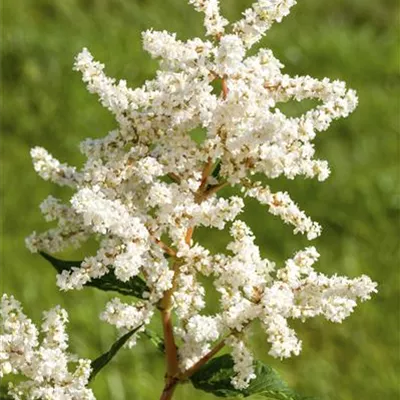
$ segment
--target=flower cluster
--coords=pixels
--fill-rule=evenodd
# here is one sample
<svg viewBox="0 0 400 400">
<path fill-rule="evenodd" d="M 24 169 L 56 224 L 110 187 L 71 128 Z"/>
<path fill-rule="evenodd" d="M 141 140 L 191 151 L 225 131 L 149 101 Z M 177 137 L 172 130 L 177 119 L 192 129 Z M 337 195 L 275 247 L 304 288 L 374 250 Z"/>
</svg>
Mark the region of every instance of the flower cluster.
<svg viewBox="0 0 400 400">
<path fill-rule="evenodd" d="M 94 396 L 91 390 L 86 388 L 91 371 L 90 360 L 80 359 L 67 352 L 68 344 L 68 337 L 65 331 L 65 325 L 68 320 L 68 316 L 65 310 L 57 307 L 44 313 L 41 329 L 43 336 L 41 343 L 39 343 L 39 332 L 35 325 L 23 313 L 20 303 L 11 296 L 3 295 L 0 302 L 1 329 L 0 334 L 0 379 L 9 374 L 22 374 L 28 379 L 15 385 L 10 382 L 9 387 L 9 394 L 15 399 L 25 399 L 29 400 L 42 399 L 89 400 L 93 400 Z M 74 372 L 70 371 L 69 364 L 75 364 Z"/>
<path fill-rule="evenodd" d="M 74 69 L 80 72 L 90 92 L 98 95 L 101 104 L 115 116 L 118 127 L 103 138 L 85 140 L 79 149 L 88 158 L 81 170 L 59 162 L 44 149 L 36 147 L 31 152 L 36 170 L 43 179 L 72 188 L 74 192 L 68 204 L 49 196 L 40 207 L 46 219 L 59 221 L 57 227 L 40 234 L 35 233 L 26 241 L 32 251 L 56 253 L 70 246 L 78 246 L 94 234 L 99 243 L 97 254 L 86 257 L 80 266 L 58 276 L 57 283 L 62 290 L 80 289 L 91 280 L 112 272 L 122 282 L 141 275 L 145 280 L 149 291 L 146 298 L 135 303 L 116 299 L 109 302 L 101 318 L 123 331 L 148 324 L 157 308 L 177 313 L 179 323 L 174 332 L 178 339 L 180 368 L 183 372 L 197 363 L 211 348 L 216 340 L 227 338 L 225 343 L 231 347 L 236 373 L 231 382 L 236 388 L 245 388 L 254 376 L 251 351 L 246 347 L 246 334 L 252 321 L 258 319 L 265 329 L 272 356 L 281 358 L 299 354 L 301 343 L 287 321 L 323 315 L 332 322 L 340 322 L 352 312 L 358 299 L 367 300 L 377 287 L 367 276 L 354 279 L 335 276 L 328 277 L 312 269 L 319 255 L 313 246 L 299 252 L 281 268 L 261 256 L 250 228 L 237 218 L 245 206 L 242 197 L 235 195 L 220 195 L 222 187 L 230 186 L 268 206 L 268 211 L 311 240 L 321 234 L 321 227 L 304 214 L 286 192 L 273 193 L 269 187 L 252 178 L 263 174 L 267 179 L 304 177 L 325 180 L 330 172 L 326 161 L 315 158 L 314 139 L 317 133 L 326 130 L 334 119 L 348 116 L 357 105 L 357 95 L 340 81 L 319 80 L 306 76 L 290 76 L 282 72 L 283 66 L 270 50 L 262 49 L 252 56 L 246 56 L 247 50 L 264 35 L 274 21 L 280 21 L 294 4 L 295 0 L 259 0 L 243 13 L 243 18 L 230 26 L 220 14 L 218 0 L 189 0 L 196 10 L 204 13 L 207 41 L 197 38 L 183 42 L 172 33 L 149 30 L 143 33 L 143 48 L 161 63 L 155 78 L 134 89 L 129 88 L 124 80 L 117 81 L 106 76 L 103 66 L 85 49 L 76 57 Z M 197 226 L 224 229 L 229 223 L 232 240 L 225 253 L 214 254 L 194 241 L 193 232 Z M 279 103 L 317 98 L 320 104 L 298 117 L 285 116 L 278 108 Z M 210 277 L 219 295 L 219 310 L 210 316 L 203 312 L 207 299 L 201 276 Z M 66 363 L 55 378 L 51 369 L 43 379 L 67 380 Z M 36 346 L 36 332 L 28 322 L 30 348 Z M 191 135 L 195 129 L 203 131 L 205 138 L 200 142 Z M 23 368 L 13 358 L 10 368 Z M 81 398 L 90 398 L 88 392 L 82 392 Z M 27 371 L 33 382 L 38 377 Z"/>
</svg>

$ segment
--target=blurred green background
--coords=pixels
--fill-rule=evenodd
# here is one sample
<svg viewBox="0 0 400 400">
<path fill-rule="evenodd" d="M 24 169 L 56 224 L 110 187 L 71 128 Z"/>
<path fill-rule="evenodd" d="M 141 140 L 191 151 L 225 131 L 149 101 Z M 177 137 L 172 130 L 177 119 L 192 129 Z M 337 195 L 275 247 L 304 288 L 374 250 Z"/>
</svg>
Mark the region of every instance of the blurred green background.
<svg viewBox="0 0 400 400">
<path fill-rule="evenodd" d="M 275 366 L 290 384 L 300 392 L 333 400 L 392 400 L 399 398 L 399 300 L 398 296 L 399 238 L 399 172 L 398 168 L 399 92 L 398 2 L 394 0 L 302 0 L 282 23 L 274 26 L 261 44 L 272 49 L 285 65 L 288 73 L 343 79 L 359 93 L 360 105 L 349 119 L 338 121 L 317 139 L 318 156 L 329 160 L 333 172 L 329 180 L 321 184 L 311 181 L 273 181 L 273 188 L 287 189 L 308 214 L 324 226 L 324 234 L 315 243 L 322 255 L 317 267 L 320 271 L 355 276 L 366 273 L 379 283 L 379 293 L 370 301 L 360 306 L 352 316 L 339 326 L 319 319 L 293 324 L 304 342 L 301 356 L 280 362 L 269 357 L 265 336 L 255 334 L 254 347 L 259 357 Z M 115 337 L 114 329 L 98 320 L 98 316 L 109 295 L 90 289 L 78 292 L 61 293 L 57 290 L 53 271 L 45 261 L 25 250 L 24 238 L 34 230 L 48 229 L 37 207 L 48 194 L 68 198 L 70 193 L 40 179 L 33 170 L 28 150 L 35 145 L 43 146 L 61 160 L 80 166 L 83 160 L 77 150 L 79 142 L 86 137 L 101 137 L 116 125 L 110 114 L 98 104 L 97 98 L 88 94 L 80 76 L 71 69 L 74 55 L 86 45 L 98 60 L 105 62 L 108 75 L 126 79 L 134 87 L 153 76 L 157 64 L 141 49 L 140 32 L 150 27 L 177 32 L 182 39 L 203 34 L 202 17 L 182 0 L 4 0 L 2 14 L 2 219 L 2 289 L 22 300 L 26 313 L 39 322 L 42 310 L 60 304 L 68 309 L 70 318 L 71 349 L 83 357 L 92 358 L 106 350 Z M 144 338 L 135 349 L 122 351 L 95 381 L 93 388 L 98 399 L 127 400 L 157 400 L 163 384 L 164 365 L 162 358 Z M 265 209 L 250 201 L 244 217 L 251 225 L 264 254 L 279 263 L 308 244 L 304 238 L 292 235 L 290 227 L 266 213 Z M 237 19 L 244 8 L 251 3 L 247 0 L 222 0 L 222 11 L 232 20 Z M 216 250 L 221 249 L 227 238 L 216 231 L 211 235 L 199 230 L 194 237 Z M 174 398 L 208 400 L 214 398 L 185 385 L 178 389 Z M 86 253 L 83 249 L 63 256 L 78 259 Z M 300 108 L 290 104 L 284 110 L 298 114 Z"/>
</svg>

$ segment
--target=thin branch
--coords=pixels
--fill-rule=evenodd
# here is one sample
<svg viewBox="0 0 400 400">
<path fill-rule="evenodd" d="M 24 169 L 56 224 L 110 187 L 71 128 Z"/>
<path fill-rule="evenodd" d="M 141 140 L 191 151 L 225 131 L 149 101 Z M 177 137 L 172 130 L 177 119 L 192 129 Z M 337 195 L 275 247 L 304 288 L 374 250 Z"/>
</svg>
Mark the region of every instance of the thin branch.
<svg viewBox="0 0 400 400">
<path fill-rule="evenodd" d="M 191 367 L 182 373 L 177 376 L 177 379 L 180 381 L 185 380 L 189 378 L 196 372 L 205 364 L 224 347 L 226 338 L 225 338 L 217 344 L 214 348 Z"/>
<path fill-rule="evenodd" d="M 222 79 L 222 83 L 221 81 L 222 87 L 222 98 L 225 100 L 227 97 L 229 90 L 227 84 L 227 80 L 225 75 Z"/>
<path fill-rule="evenodd" d="M 211 158 L 209 158 L 203 169 L 202 174 L 202 178 L 201 183 L 197 191 L 197 195 L 198 194 L 202 193 L 206 185 L 207 181 L 208 178 L 212 171 L 213 167 L 213 162 Z"/>
<path fill-rule="evenodd" d="M 161 395 L 160 400 L 168 400 L 172 399 L 173 394 L 175 390 L 178 381 L 175 379 L 171 381 L 166 383 L 164 387 L 163 391 Z"/>
<path fill-rule="evenodd" d="M 168 177 L 177 183 L 180 183 L 181 182 L 181 178 L 176 174 L 172 172 L 170 172 L 169 174 L 168 172 Z"/>
<path fill-rule="evenodd" d="M 173 394 L 177 385 L 183 381 L 187 380 L 189 378 L 199 369 L 224 347 L 225 343 L 225 339 L 220 342 L 208 353 L 204 356 L 196 363 L 190 368 L 184 372 L 180 374 L 178 374 L 171 378 L 167 380 L 160 398 L 160 400 L 168 400 L 172 399 Z"/>
<path fill-rule="evenodd" d="M 194 227 L 189 227 L 186 233 L 185 238 L 185 242 L 187 245 L 191 245 L 190 244 L 194 231 Z"/>
<path fill-rule="evenodd" d="M 161 240 L 154 237 L 153 238 L 154 241 L 164 252 L 165 253 L 172 257 L 176 257 L 176 251 L 170 247 L 162 241 Z"/>
<path fill-rule="evenodd" d="M 228 182 L 222 182 L 218 184 L 210 187 L 208 190 L 203 193 L 203 199 L 205 199 L 214 194 L 220 190 L 228 185 Z"/>
<path fill-rule="evenodd" d="M 179 369 L 178 364 L 177 347 L 175 343 L 171 318 L 170 304 L 166 304 L 164 309 L 161 310 L 162 323 L 163 327 L 164 337 L 164 342 L 166 358 L 167 370 L 167 380 L 172 377 L 177 373 Z"/>
</svg>

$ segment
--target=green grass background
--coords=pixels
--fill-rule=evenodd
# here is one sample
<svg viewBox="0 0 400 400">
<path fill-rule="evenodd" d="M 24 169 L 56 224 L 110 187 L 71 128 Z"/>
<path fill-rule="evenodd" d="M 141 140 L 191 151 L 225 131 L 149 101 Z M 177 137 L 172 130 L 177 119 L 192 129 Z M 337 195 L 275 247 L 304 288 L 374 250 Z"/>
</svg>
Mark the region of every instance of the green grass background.
<svg viewBox="0 0 400 400">
<path fill-rule="evenodd" d="M 355 276 L 366 273 L 379 283 L 379 293 L 370 301 L 361 305 L 351 317 L 339 326 L 317 318 L 304 324 L 294 324 L 304 344 L 301 356 L 280 362 L 269 357 L 265 335 L 255 334 L 253 346 L 259 357 L 275 366 L 292 386 L 302 393 L 333 400 L 394 400 L 399 398 L 399 321 L 398 317 L 399 217 L 398 165 L 399 93 L 398 2 L 394 0 L 302 0 L 281 24 L 276 24 L 262 42 L 262 46 L 270 47 L 286 66 L 289 73 L 342 79 L 358 91 L 360 102 L 358 109 L 349 119 L 338 121 L 317 139 L 318 156 L 329 160 L 333 172 L 329 180 L 321 184 L 311 181 L 274 181 L 273 188 L 290 190 L 294 199 L 316 220 L 324 226 L 324 233 L 315 243 L 322 255 L 317 267 L 320 271 Z M 5 0 L 2 5 L 2 238 L 2 289 L 21 300 L 27 313 L 38 322 L 42 311 L 58 304 L 66 307 L 70 315 L 71 349 L 84 357 L 93 358 L 106 349 L 115 338 L 115 329 L 98 320 L 98 315 L 109 296 L 91 289 L 78 292 L 60 293 L 55 286 L 54 273 L 45 262 L 25 249 L 24 238 L 34 230 L 47 229 L 38 209 L 39 202 L 49 194 L 67 198 L 70 193 L 42 180 L 33 172 L 28 150 L 35 145 L 44 146 L 58 158 L 80 166 L 83 160 L 77 150 L 78 142 L 87 137 L 101 137 L 115 126 L 113 119 L 86 90 L 79 75 L 71 70 L 74 55 L 85 45 L 105 64 L 109 75 L 126 79 L 134 87 L 153 76 L 157 66 L 141 48 L 140 31 L 150 27 L 175 31 L 183 39 L 203 34 L 201 16 L 182 0 Z M 122 351 L 94 382 L 93 388 L 98 399 L 127 400 L 157 400 L 163 385 L 164 366 L 162 358 L 145 339 L 135 349 Z M 244 217 L 251 225 L 264 254 L 279 263 L 307 244 L 305 238 L 291 235 L 291 229 L 266 213 L 265 209 L 250 201 Z M 223 248 L 227 236 L 198 230 L 195 237 L 215 250 Z M 249 0 L 222 0 L 222 10 L 231 19 L 238 18 L 242 10 L 250 4 Z M 212 400 L 212 396 L 197 391 L 188 384 L 177 389 L 175 399 Z M 64 257 L 81 258 L 88 249 L 64 254 Z M 290 104 L 285 110 L 297 114 L 300 108 Z"/>
</svg>

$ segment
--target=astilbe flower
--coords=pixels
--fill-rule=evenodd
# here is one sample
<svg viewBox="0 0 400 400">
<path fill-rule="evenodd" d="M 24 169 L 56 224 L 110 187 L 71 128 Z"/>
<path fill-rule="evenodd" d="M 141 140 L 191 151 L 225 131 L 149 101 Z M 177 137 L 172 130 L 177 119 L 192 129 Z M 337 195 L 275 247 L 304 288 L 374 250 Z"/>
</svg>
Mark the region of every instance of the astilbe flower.
<svg viewBox="0 0 400 400">
<path fill-rule="evenodd" d="M 136 89 L 129 88 L 124 80 L 117 81 L 104 75 L 104 67 L 85 49 L 76 57 L 74 69 L 80 72 L 90 92 L 98 95 L 101 104 L 113 113 L 119 126 L 102 139 L 86 139 L 79 148 L 88 159 L 81 171 L 59 162 L 44 149 L 36 147 L 31 152 L 36 170 L 42 178 L 74 189 L 69 205 L 50 197 L 40 206 L 46 219 L 59 221 L 57 227 L 41 234 L 34 233 L 26 242 L 30 250 L 55 253 L 80 244 L 95 234 L 99 242 L 98 254 L 86 258 L 80 267 L 58 275 L 57 283 L 61 290 L 81 289 L 85 284 L 112 271 L 122 282 L 139 275 L 145 278 L 148 288 L 147 297 L 139 302 L 126 302 L 116 299 L 107 304 L 102 319 L 116 326 L 121 332 L 148 324 L 157 308 L 162 312 L 169 377 L 196 368 L 219 340 L 231 347 L 235 366 L 232 384 L 238 388 L 245 388 L 254 376 L 251 353 L 246 344 L 250 323 L 258 319 L 264 327 L 272 356 L 282 358 L 300 354 L 301 342 L 289 325 L 289 319 L 304 319 L 321 315 L 334 322 L 340 322 L 352 312 L 358 299 L 364 302 L 377 287 L 367 276 L 354 279 L 336 276 L 328 277 L 314 270 L 313 266 L 319 255 L 314 246 L 300 251 L 281 268 L 261 256 L 249 226 L 237 218 L 245 206 L 241 196 L 220 197 L 217 192 L 225 186 L 236 186 L 244 196 L 249 196 L 268 206 L 268 211 L 311 240 L 320 235 L 321 227 L 307 216 L 286 193 L 274 191 L 252 177 L 262 174 L 269 180 L 284 176 L 289 179 L 299 176 L 324 180 L 330 175 L 327 161 L 316 159 L 313 141 L 317 133 L 326 130 L 334 119 L 347 117 L 357 105 L 357 95 L 340 81 L 318 80 L 308 76 L 289 76 L 282 71 L 283 66 L 268 49 L 260 49 L 256 55 L 246 57 L 247 50 L 262 37 L 272 24 L 288 14 L 295 0 L 259 0 L 243 13 L 243 18 L 225 31 L 228 23 L 220 14 L 217 0 L 190 0 L 197 11 L 204 12 L 207 40 L 196 38 L 183 42 L 172 33 L 149 30 L 143 33 L 143 47 L 161 63 L 155 78 Z M 226 253 L 212 254 L 192 238 L 196 226 L 224 229 L 230 223 L 231 240 Z M 277 108 L 277 104 L 291 100 L 317 99 L 321 104 L 297 117 L 288 117 Z M 200 275 L 209 276 L 220 296 L 218 312 L 209 316 L 203 312 L 207 299 Z M 192 138 L 191 132 L 198 127 L 205 131 L 205 138 L 200 144 Z M 171 312 L 178 316 L 178 324 L 173 330 L 171 323 Z M 215 93 L 214 82 L 220 82 L 221 93 Z M 175 337 L 179 338 L 178 355 L 175 346 Z"/>
<path fill-rule="evenodd" d="M 80 359 L 67 352 L 68 344 L 68 336 L 65 331 L 65 325 L 68 320 L 67 312 L 58 306 L 48 311 L 43 313 L 43 321 L 40 332 L 44 335 L 43 340 L 39 344 L 39 331 L 30 319 L 26 317 L 22 310 L 20 303 L 11 296 L 3 295 L 0 301 L 1 328 L 0 333 L 0 378 L 7 374 L 22 374 L 28 379 L 15 385 L 10 383 L 9 394 L 16 399 L 49 399 L 92 400 L 94 396 L 91 390 L 86 388 L 91 371 L 90 360 Z M 69 364 L 75 364 L 75 370 L 71 373 Z"/>
</svg>

